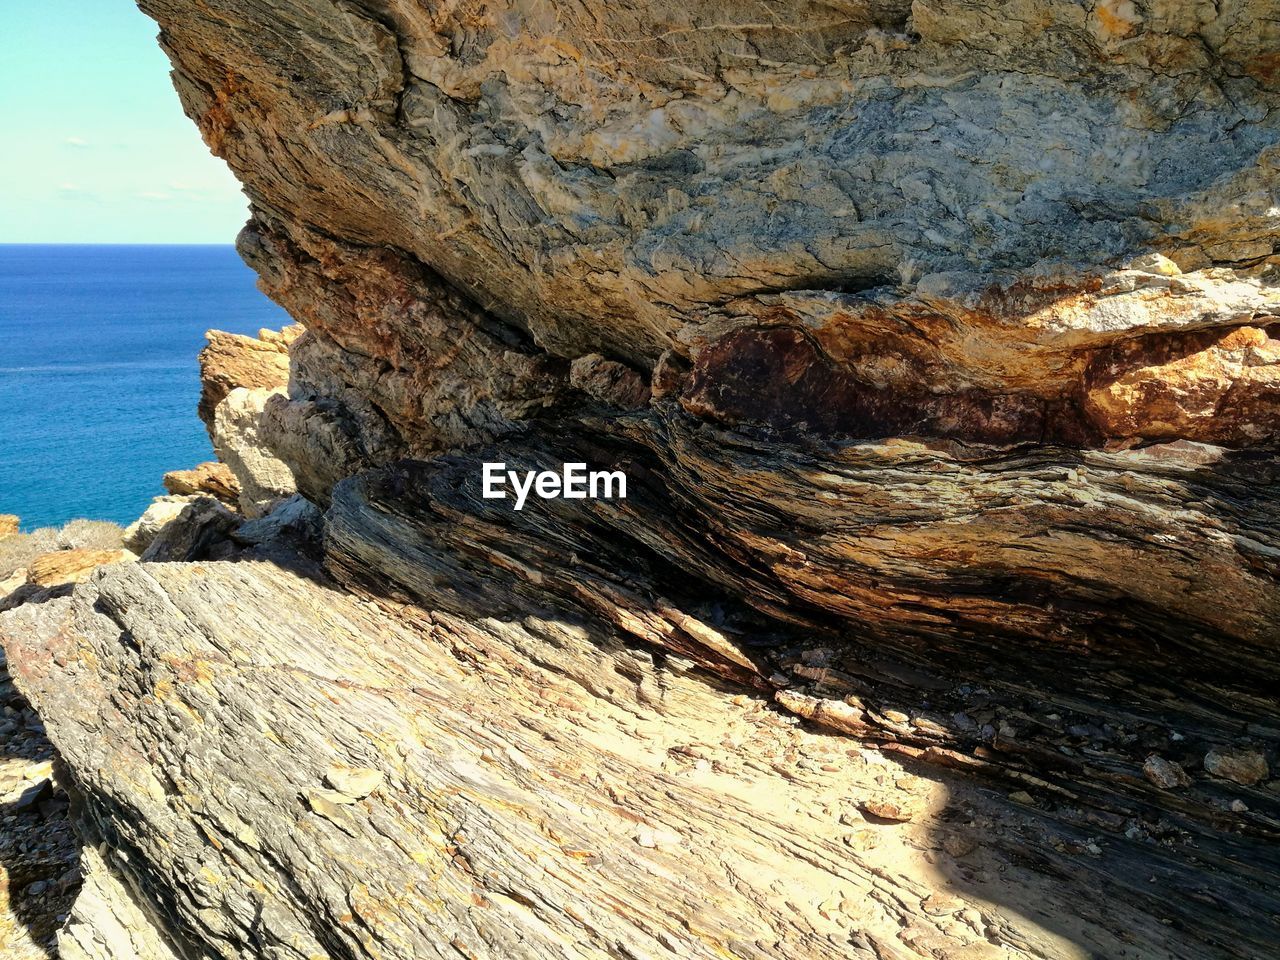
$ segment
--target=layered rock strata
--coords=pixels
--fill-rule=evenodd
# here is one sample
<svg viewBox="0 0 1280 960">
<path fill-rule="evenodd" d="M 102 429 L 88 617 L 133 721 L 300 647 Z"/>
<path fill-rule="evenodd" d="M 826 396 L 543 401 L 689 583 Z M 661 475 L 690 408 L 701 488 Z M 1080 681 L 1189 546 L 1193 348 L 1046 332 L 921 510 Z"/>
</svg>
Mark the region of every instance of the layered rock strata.
<svg viewBox="0 0 1280 960">
<path fill-rule="evenodd" d="M 189 470 L 172 471 L 164 475 L 163 482 L 170 495 L 177 496 L 210 495 L 230 505 L 238 505 L 240 492 L 239 484 L 233 471 L 222 462 L 207 462 Z"/>
<path fill-rule="evenodd" d="M 67 765 L 94 881 L 63 938 L 89 957 L 116 958 L 122 922 L 155 957 L 722 956 L 1260 958 L 1280 951 L 1276 683 L 1280 676 L 1280 458 L 1276 11 L 1271 3 L 786 2 L 768 7 L 296 0 L 149 0 L 186 111 L 243 182 L 255 208 L 240 251 L 306 331 L 240 381 L 205 364 L 205 416 L 250 521 L 209 500 L 172 523 L 140 564 L 104 568 L 72 593 L 5 613 L 0 632 Z M 628 474 L 625 501 L 536 501 L 519 513 L 480 494 L 482 463 L 525 470 L 582 461 Z"/>
<path fill-rule="evenodd" d="M 66 795 L 58 789 L 53 750 L 31 705 L 16 691 L 4 659 L 0 655 L 0 808 L 3 812 L 3 826 L 0 830 L 0 960 L 43 960 L 56 955 L 58 933 L 82 885 L 78 864 L 80 843 L 68 816 Z"/>
<path fill-rule="evenodd" d="M 214 413 L 221 401 L 234 389 L 273 389 L 287 382 L 289 366 L 288 345 L 303 331 L 300 326 L 294 325 L 281 331 L 263 329 L 254 337 L 213 330 L 207 332 L 208 343 L 199 356 L 202 388 L 198 412 L 214 438 Z"/>
<path fill-rule="evenodd" d="M 678 655 L 629 642 L 635 626 L 620 630 L 579 614 L 538 615 L 518 603 L 488 618 L 444 595 L 428 609 L 378 606 L 350 597 L 313 570 L 291 573 L 271 562 L 139 566 L 103 571 L 93 592 L 10 615 L 23 663 L 53 656 L 78 693 L 37 666 L 22 673 L 41 710 L 63 718 L 60 747 L 84 792 L 80 828 L 146 896 L 151 920 L 178 955 L 423 957 L 450 952 L 526 957 L 677 953 L 682 956 L 1109 956 L 1134 947 L 1143 956 L 1265 956 L 1274 901 L 1251 875 L 1274 867 L 1257 849 L 1257 834 L 1216 831 L 1215 781 L 1198 779 L 1177 814 L 1156 812 L 1155 789 L 1138 775 L 1012 780 L 1011 802 L 946 776 L 923 779 L 845 737 L 795 725 L 760 697 L 732 696 Z M 716 636 L 723 628 L 674 605 L 628 607 L 599 583 L 587 585 L 616 609 L 676 635 Z M 334 789 L 333 769 L 371 773 L 365 797 Z M 449 585 L 490 597 L 481 571 Z M 1004 713 L 1001 728 L 1043 720 L 1049 704 L 1034 714 Z M 1216 923 L 1228 908 L 1240 919 L 1228 943 Z M 1021 735 L 1007 733 L 1011 772 L 1019 771 Z M 1123 748 L 1102 751 L 1095 765 L 1121 764 Z M 1106 812 L 1093 806 L 1099 794 L 1126 803 Z M 1027 896 L 1036 896 L 1041 917 L 1023 917 Z M 1166 899 L 1170 889 L 1202 891 L 1204 896 Z M 96 922 L 80 913 L 71 930 Z"/>
</svg>

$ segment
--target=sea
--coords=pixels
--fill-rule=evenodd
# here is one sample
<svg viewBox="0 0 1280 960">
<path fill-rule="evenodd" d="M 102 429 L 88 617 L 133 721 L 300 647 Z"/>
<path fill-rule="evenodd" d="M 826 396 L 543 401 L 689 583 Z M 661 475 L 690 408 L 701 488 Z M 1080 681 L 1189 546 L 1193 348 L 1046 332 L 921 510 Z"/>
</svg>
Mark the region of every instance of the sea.
<svg viewBox="0 0 1280 960">
<path fill-rule="evenodd" d="M 290 317 L 255 288 L 255 274 L 240 260 L 232 246 L 110 246 L 0 245 L 0 513 L 18 514 L 24 531 L 86 517 L 130 524 L 163 489 L 162 474 L 213 458 L 210 441 L 196 411 L 200 390 L 197 357 L 209 328 L 251 334 L 263 327 L 280 328 Z"/>
</svg>

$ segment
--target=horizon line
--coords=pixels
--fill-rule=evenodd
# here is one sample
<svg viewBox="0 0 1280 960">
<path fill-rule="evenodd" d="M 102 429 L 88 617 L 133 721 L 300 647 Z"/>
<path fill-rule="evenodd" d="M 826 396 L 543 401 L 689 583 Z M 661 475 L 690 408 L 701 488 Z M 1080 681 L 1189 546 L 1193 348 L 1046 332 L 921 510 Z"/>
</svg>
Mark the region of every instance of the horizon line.
<svg viewBox="0 0 1280 960">
<path fill-rule="evenodd" d="M 229 241 L 0 241 L 0 247 L 33 246 L 101 246 L 106 247 L 141 246 L 235 246 L 235 240 Z"/>
</svg>

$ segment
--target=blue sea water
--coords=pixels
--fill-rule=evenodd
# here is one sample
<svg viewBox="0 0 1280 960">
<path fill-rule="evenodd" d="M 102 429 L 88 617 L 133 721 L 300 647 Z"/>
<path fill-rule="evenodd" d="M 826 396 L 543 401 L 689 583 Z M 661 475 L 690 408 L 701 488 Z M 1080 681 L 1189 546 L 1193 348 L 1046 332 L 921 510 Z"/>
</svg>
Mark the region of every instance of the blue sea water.
<svg viewBox="0 0 1280 960">
<path fill-rule="evenodd" d="M 290 318 L 254 287 L 255 277 L 230 246 L 43 246 L 0 245 L 0 513 L 18 513 L 25 530 L 82 517 L 128 523 L 141 514 L 152 497 L 163 493 L 162 474 L 213 458 L 210 443 L 195 410 L 200 391 L 196 358 L 209 327 L 247 334 L 288 323 Z"/>
</svg>

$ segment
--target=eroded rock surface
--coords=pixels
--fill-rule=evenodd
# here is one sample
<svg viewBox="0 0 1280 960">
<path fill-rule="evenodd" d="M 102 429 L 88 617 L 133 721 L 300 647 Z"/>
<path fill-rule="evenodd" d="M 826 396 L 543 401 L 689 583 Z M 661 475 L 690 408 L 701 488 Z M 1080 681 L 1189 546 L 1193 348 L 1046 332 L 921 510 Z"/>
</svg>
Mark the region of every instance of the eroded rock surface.
<svg viewBox="0 0 1280 960">
<path fill-rule="evenodd" d="M 277 389 L 287 384 L 289 368 L 288 346 L 303 330 L 295 325 L 282 331 L 260 330 L 257 338 L 215 330 L 206 332 L 208 343 L 199 356 L 202 390 L 198 411 L 212 437 L 214 416 L 217 407 L 232 389 Z"/>
<path fill-rule="evenodd" d="M 0 654 L 0 817 L 4 818 L 0 831 L 0 960 L 43 960 L 56 955 L 56 938 L 82 884 L 78 861 L 80 844 L 68 816 L 68 800 L 54 765 L 54 752 L 33 709 L 14 687 L 4 655 Z"/>
<path fill-rule="evenodd" d="M 215 497 L 230 505 L 238 505 L 239 485 L 234 473 L 226 464 L 219 462 L 207 462 L 189 470 L 172 471 L 164 475 L 163 482 L 170 494 L 176 496 L 206 495 Z"/>
<path fill-rule="evenodd" d="M 239 507 L 247 517 L 258 517 L 269 511 L 272 506 L 296 492 L 296 482 L 288 464 L 273 454 L 261 435 L 264 410 L 272 398 L 281 395 L 280 391 L 236 387 L 217 406 L 213 426 L 214 448 L 221 461 L 227 464 L 237 479 Z"/>
<path fill-rule="evenodd" d="M 173 551 L 98 572 L 71 594 L 4 613 L 0 632 L 70 771 L 96 880 L 63 940 L 98 960 L 150 943 L 183 956 L 356 957 L 1114 957 L 1253 960 L 1280 952 L 1276 785 L 1280 546 L 1277 23 L 1275 3 L 887 0 L 831 5 L 421 3 L 412 0 L 140 0 L 157 20 L 185 109 L 243 182 L 254 208 L 239 249 L 306 334 L 210 340 L 202 413 L 239 485 L 245 524 L 219 504 L 173 525 Z M 520 513 L 480 495 L 481 463 L 529 470 L 576 460 L 628 473 L 626 501 L 536 501 Z M 335 783 L 334 769 L 366 771 L 371 792 Z"/>
<path fill-rule="evenodd" d="M 197 498 L 189 495 L 179 496 L 171 495 L 155 498 L 144 513 L 125 530 L 123 541 L 125 547 L 136 554 L 142 555 L 165 527 L 180 516 L 187 507 Z"/>
<path fill-rule="evenodd" d="M 590 577 L 580 582 L 583 599 L 611 604 L 622 627 L 569 608 L 537 612 L 486 588 L 489 572 L 463 566 L 420 579 L 413 588 L 430 606 L 384 606 L 351 596 L 317 570 L 291 574 L 274 563 L 146 564 L 106 569 L 71 598 L 5 615 L 6 640 L 41 713 L 59 718 L 54 737 L 76 779 L 78 827 L 91 843 L 108 842 L 113 870 L 142 885 L 149 927 L 131 926 L 134 945 L 155 937 L 221 956 L 369 956 L 418 958 L 462 950 L 473 955 L 539 958 L 673 953 L 690 957 L 1115 956 L 1139 942 L 1146 957 L 1257 956 L 1273 938 L 1274 896 L 1228 866 L 1250 843 L 1227 832 L 1184 838 L 1176 824 L 1143 813 L 1145 780 L 1128 783 L 1135 812 L 1100 821 L 1085 798 L 1026 780 L 1005 799 L 948 774 L 920 775 L 848 738 L 797 724 L 759 695 L 733 694 L 683 656 L 635 643 L 635 621 L 705 648 L 723 629 L 673 596 L 649 603 Z M 1204 922 L 1216 909 L 1167 892 L 1197 881 L 1240 912 L 1239 942 L 1225 946 Z M 1237 817 L 1236 825 L 1250 836 L 1266 821 Z M 89 918 L 79 917 L 68 932 L 83 943 Z M 913 719 L 886 711 L 881 722 L 911 727 Z M 1039 905 L 1038 920 L 1024 914 L 1028 896 Z M 1190 791 L 1208 802 L 1213 788 L 1198 784 Z M 123 955 L 102 944 L 89 957 Z"/>
</svg>

